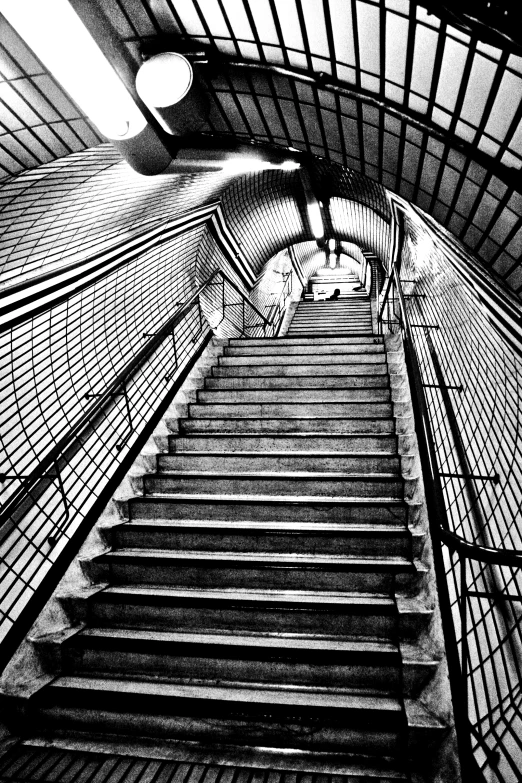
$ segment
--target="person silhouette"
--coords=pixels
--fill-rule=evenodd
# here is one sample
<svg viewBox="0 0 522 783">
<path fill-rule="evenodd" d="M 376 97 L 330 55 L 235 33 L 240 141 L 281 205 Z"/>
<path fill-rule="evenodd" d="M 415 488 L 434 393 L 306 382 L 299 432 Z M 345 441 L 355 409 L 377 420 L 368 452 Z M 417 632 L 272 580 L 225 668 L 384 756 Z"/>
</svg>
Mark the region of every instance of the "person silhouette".
<svg viewBox="0 0 522 783">
<path fill-rule="evenodd" d="M 335 289 L 333 293 L 330 297 L 327 298 L 330 300 L 336 300 L 339 298 L 340 294 L 340 289 Z"/>
</svg>

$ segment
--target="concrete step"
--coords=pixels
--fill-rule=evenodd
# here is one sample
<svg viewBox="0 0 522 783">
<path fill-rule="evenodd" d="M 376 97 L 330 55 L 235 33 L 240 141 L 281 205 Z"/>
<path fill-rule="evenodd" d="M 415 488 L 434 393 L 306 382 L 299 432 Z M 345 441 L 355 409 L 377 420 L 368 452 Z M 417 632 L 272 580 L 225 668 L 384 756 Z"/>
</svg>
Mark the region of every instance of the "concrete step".
<svg viewBox="0 0 522 783">
<path fill-rule="evenodd" d="M 329 319 L 334 320 L 348 315 L 365 316 L 371 315 L 371 308 L 365 304 L 358 302 L 347 303 L 334 307 L 323 307 L 325 306 L 315 307 L 311 306 L 304 308 L 298 308 L 294 315 L 294 318 L 303 317 Z"/>
<path fill-rule="evenodd" d="M 334 472 L 372 474 L 381 473 L 400 475 L 400 460 L 397 454 L 344 454 L 333 451 L 327 453 L 316 451 L 289 454 L 284 451 L 277 452 L 272 449 L 271 453 L 249 452 L 209 453 L 205 451 L 175 454 L 159 454 L 157 463 L 159 472 L 192 471 L 244 472 L 305 471 Z"/>
<path fill-rule="evenodd" d="M 255 435 L 243 434 L 233 435 L 218 433 L 212 435 L 194 434 L 188 437 L 170 435 L 169 440 L 169 449 L 171 453 L 201 452 L 206 451 L 216 453 L 244 451 L 258 453 L 273 452 L 312 453 L 331 452 L 339 456 L 356 454 L 360 455 L 379 454 L 395 455 L 397 451 L 397 437 L 393 434 L 353 435 L 314 435 L 306 432 L 291 434 Z"/>
<path fill-rule="evenodd" d="M 395 432 L 395 421 L 391 418 L 321 418 L 317 417 L 299 418 L 230 418 L 225 416 L 221 418 L 196 418 L 179 420 L 180 431 L 185 434 L 198 433 L 256 433 L 260 435 L 268 433 L 294 433 L 305 432 L 311 435 L 318 434 L 362 434 L 367 435 L 387 433 L 391 434 Z"/>
<path fill-rule="evenodd" d="M 321 377 L 338 376 L 377 375 L 388 376 L 388 367 L 386 363 L 375 363 L 353 362 L 349 363 L 324 364 L 311 366 L 307 364 L 255 365 L 229 364 L 225 366 L 213 366 L 212 371 L 212 377 L 297 377 L 308 376 Z"/>
<path fill-rule="evenodd" d="M 251 346 L 288 345 L 293 346 L 302 345 L 307 346 L 320 345 L 354 345 L 383 344 L 384 340 L 381 335 L 375 335 L 361 336 L 349 334 L 341 337 L 333 337 L 330 339 L 324 337 L 308 338 L 289 338 L 285 335 L 284 337 L 275 337 L 243 339 L 233 338 L 229 340 L 229 346 Z"/>
<path fill-rule="evenodd" d="M 354 324 L 366 323 L 371 320 L 371 313 L 364 313 L 353 310 L 335 314 L 331 313 L 321 314 L 301 314 L 297 313 L 292 320 L 292 324 L 299 323 L 320 323 L 329 324 L 333 327 L 337 327 L 341 324 L 347 324 L 356 323 Z"/>
<path fill-rule="evenodd" d="M 183 629 L 197 631 L 267 632 L 281 634 L 327 634 L 331 637 L 357 635 L 369 640 L 375 638 L 392 640 L 397 634 L 398 613 L 395 601 L 387 594 L 354 592 L 334 593 L 327 592 L 280 590 L 272 588 L 257 590 L 247 587 L 240 590 L 197 586 L 192 588 L 165 586 L 129 585 L 113 585 L 89 596 L 74 595 L 61 600 L 71 617 L 90 626 L 169 631 Z M 425 620 L 419 613 L 419 625 L 425 624 Z"/>
<path fill-rule="evenodd" d="M 312 302 L 301 301 L 298 305 L 297 312 L 308 311 L 318 312 L 331 311 L 337 311 L 342 310 L 348 307 L 359 307 L 368 309 L 371 307 L 369 297 L 362 295 L 356 295 L 337 300 L 323 300 Z"/>
<path fill-rule="evenodd" d="M 312 335 L 331 334 L 329 335 L 342 334 L 346 331 L 344 328 L 337 330 L 333 330 L 329 327 L 320 328 L 311 328 L 308 326 L 301 327 L 289 328 L 288 333 L 288 337 L 309 337 Z M 357 333 L 357 331 L 361 334 L 367 334 L 371 329 L 368 326 L 353 330 Z"/>
<path fill-rule="evenodd" d="M 385 389 L 389 388 L 389 378 L 385 375 L 362 375 L 314 376 L 260 377 L 261 376 L 230 378 L 218 378 L 206 377 L 205 382 L 205 390 L 215 389 L 219 390 L 232 389 L 236 390 L 282 389 L 286 390 L 287 396 L 293 399 L 295 390 L 307 389 L 322 390 L 341 389 L 359 392 L 364 389 L 373 388 Z"/>
<path fill-rule="evenodd" d="M 290 328 L 294 331 L 295 330 L 303 331 L 306 330 L 313 333 L 317 330 L 324 332 L 330 331 L 336 333 L 342 333 L 349 329 L 359 330 L 362 334 L 371 331 L 372 325 L 370 321 L 360 321 L 346 320 L 342 321 L 322 320 L 305 320 L 297 319 Z"/>
<path fill-rule="evenodd" d="M 335 306 L 310 306 L 297 309 L 293 317 L 327 318 L 334 319 L 348 315 L 361 315 L 365 316 L 371 314 L 371 309 L 367 304 L 356 301 L 352 302 L 348 302 Z"/>
<path fill-rule="evenodd" d="M 340 343 L 328 344 L 302 345 L 282 345 L 279 343 L 275 344 L 263 345 L 258 346 L 249 344 L 244 346 L 233 345 L 224 347 L 224 356 L 256 356 L 260 355 L 270 357 L 277 355 L 295 355 L 299 356 L 337 354 L 341 353 L 346 355 L 355 354 L 382 354 L 385 352 L 383 343 L 369 343 L 361 344 L 357 343 L 345 344 Z"/>
<path fill-rule="evenodd" d="M 322 300 L 311 302 L 301 301 L 298 306 L 297 312 L 308 311 L 318 312 L 329 311 L 337 311 L 342 310 L 348 307 L 358 306 L 362 308 L 370 308 L 370 302 L 368 297 L 363 295 L 354 295 L 349 297 L 337 300 Z"/>
<path fill-rule="evenodd" d="M 220 403 L 257 403 L 262 404 L 279 402 L 287 404 L 290 399 L 294 403 L 315 403 L 319 404 L 337 402 L 390 402 L 390 388 L 381 388 L 326 389 L 322 388 L 282 390 L 267 389 L 241 390 L 199 390 L 197 398 L 198 403 L 207 403 L 212 405 Z"/>
<path fill-rule="evenodd" d="M 132 521 L 111 527 L 106 533 L 108 542 L 113 549 L 147 548 L 169 550 L 238 551 L 274 552 L 304 554 L 308 552 L 318 554 L 383 556 L 387 555 L 411 557 L 411 547 L 410 536 L 405 525 L 321 523 L 290 522 L 178 520 L 159 520 Z"/>
<path fill-rule="evenodd" d="M 211 587 L 304 590 L 312 583 L 315 591 L 349 591 L 389 593 L 392 588 L 396 574 L 416 574 L 415 567 L 408 558 L 397 556 L 374 557 L 284 553 L 178 551 L 142 549 L 111 551 L 83 562 L 83 567 L 94 583 L 171 585 L 181 587 Z"/>
<path fill-rule="evenodd" d="M 240 356 L 220 356 L 218 360 L 218 366 L 222 367 L 235 366 L 247 366 L 254 367 L 260 365 L 275 365 L 290 366 L 297 363 L 301 365 L 310 367 L 310 373 L 313 373 L 313 366 L 317 365 L 370 364 L 386 364 L 386 356 L 384 352 L 374 353 L 349 353 L 341 352 L 336 354 L 320 355 L 315 354 L 308 355 L 299 362 L 297 362 L 295 357 L 272 355 L 270 357 L 262 355 Z"/>
<path fill-rule="evenodd" d="M 401 499 L 387 499 L 385 502 L 370 498 L 359 499 L 282 496 L 226 496 L 177 494 L 175 502 L 170 496 L 136 497 L 128 500 L 129 520 L 146 519 L 184 519 L 244 521 L 246 519 L 254 521 L 276 521 L 330 523 L 399 524 L 407 519 L 407 505 Z"/>
<path fill-rule="evenodd" d="M 216 471 L 200 472 L 183 471 L 170 474 L 166 473 L 148 475 L 144 477 L 145 494 L 175 494 L 179 493 L 229 495 L 272 495 L 322 497 L 371 497 L 385 499 L 403 497 L 403 479 L 396 474 L 366 474 L 275 471 L 271 473 L 220 473 Z"/>
<path fill-rule="evenodd" d="M 398 694 L 400 686 L 401 656 L 397 645 L 386 639 L 312 635 L 284 635 L 266 632 L 203 632 L 168 630 L 117 629 L 93 627 L 70 636 L 61 646 L 54 643 L 55 649 L 46 654 L 60 660 L 62 675 L 99 675 L 147 677 L 179 678 L 221 683 L 232 682 L 314 686 L 318 687 L 375 689 Z"/>
<path fill-rule="evenodd" d="M 326 325 L 299 325 L 289 326 L 288 336 L 292 337 L 303 336 L 333 335 L 341 335 L 347 332 L 347 327 L 343 326 L 334 327 L 330 324 Z M 362 335 L 366 335 L 372 331 L 372 323 L 358 325 L 352 323 L 351 328 L 352 333 L 358 333 Z"/>
<path fill-rule="evenodd" d="M 65 676 L 57 678 L 33 697 L 28 706 L 29 720 L 38 720 L 49 731 L 69 730 L 87 732 L 99 731 L 131 737 L 152 737 L 238 743 L 243 745 L 367 753 L 379 756 L 399 755 L 405 750 L 406 718 L 400 700 L 389 694 L 371 690 L 294 686 L 270 688 L 258 683 L 199 684 L 157 677 L 153 681 L 136 678 L 117 678 Z"/>
<path fill-rule="evenodd" d="M 316 403 L 283 402 L 277 403 L 232 403 L 201 404 L 195 403 L 189 404 L 189 417 L 197 419 L 228 418 L 266 419 L 277 418 L 314 418 L 320 413 L 323 418 L 337 419 L 356 418 L 389 419 L 392 415 L 392 404 L 388 402 L 329 402 L 324 400 Z"/>
</svg>

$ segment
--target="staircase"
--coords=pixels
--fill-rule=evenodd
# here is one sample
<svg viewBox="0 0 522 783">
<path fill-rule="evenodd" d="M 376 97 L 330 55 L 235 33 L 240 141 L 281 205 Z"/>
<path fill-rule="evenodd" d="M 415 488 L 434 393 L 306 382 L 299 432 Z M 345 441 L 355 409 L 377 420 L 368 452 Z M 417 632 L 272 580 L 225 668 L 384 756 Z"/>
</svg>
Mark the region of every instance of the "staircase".
<svg viewBox="0 0 522 783">
<path fill-rule="evenodd" d="M 383 338 L 369 334 L 367 316 L 347 334 L 336 328 L 337 307 L 367 307 L 363 296 L 348 302 L 302 303 L 287 338 L 230 340 L 166 452 L 158 457 L 156 473 L 144 477 L 143 493 L 129 500 L 127 521 L 106 529 L 108 551 L 82 563 L 93 583 L 92 592 L 62 599 L 74 627 L 70 632 L 39 641 L 40 651 L 56 676 L 27 700 L 23 729 L 56 741 L 67 737 L 88 743 L 115 737 L 120 742 L 189 743 L 235 759 L 278 758 L 287 768 L 344 774 L 350 781 L 409 781 L 409 768 L 438 740 L 442 728 L 414 698 L 435 665 L 417 648 L 416 639 L 430 615 L 412 600 L 405 611 L 397 601 L 397 591 L 414 593 L 419 574 L 413 555 Z M 300 335 L 312 325 L 333 335 Z"/>
<path fill-rule="evenodd" d="M 315 301 L 307 298 L 299 303 L 289 328 L 288 335 L 294 336 L 310 334 L 372 334 L 372 320 L 370 299 L 366 291 L 358 292 L 354 291 L 336 300 L 327 299 L 323 301 Z"/>
</svg>

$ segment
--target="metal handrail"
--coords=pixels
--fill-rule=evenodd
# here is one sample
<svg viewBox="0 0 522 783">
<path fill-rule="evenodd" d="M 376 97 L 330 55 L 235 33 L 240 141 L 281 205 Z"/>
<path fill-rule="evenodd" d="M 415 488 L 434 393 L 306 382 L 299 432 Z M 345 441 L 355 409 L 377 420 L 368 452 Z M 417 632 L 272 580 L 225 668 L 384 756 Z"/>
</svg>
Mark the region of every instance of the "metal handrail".
<svg viewBox="0 0 522 783">
<path fill-rule="evenodd" d="M 468 715 L 466 690 L 463 686 L 463 672 L 458 652 L 458 645 L 451 612 L 451 604 L 445 572 L 441 544 L 444 535 L 449 534 L 449 526 L 429 415 L 423 386 L 421 373 L 397 265 L 394 260 L 391 265 L 389 276 L 378 316 L 379 326 L 384 322 L 383 314 L 394 283 L 400 310 L 399 323 L 402 333 L 406 363 L 410 385 L 416 432 L 423 476 L 430 533 L 433 540 L 440 545 L 433 547 L 434 561 L 447 660 L 462 778 L 465 783 L 477 783 L 485 779 L 474 757 L 471 744 L 471 726 Z"/>
<path fill-rule="evenodd" d="M 443 528 L 440 532 L 440 536 L 445 545 L 452 551 L 455 551 L 469 559 L 484 562 L 489 564 L 522 567 L 522 550 L 513 550 L 502 548 L 487 547 L 483 545 L 472 543 L 452 532 Z"/>
<path fill-rule="evenodd" d="M 273 315 L 277 312 L 279 316 L 278 326 L 275 332 L 278 332 L 280 327 L 283 307 L 281 306 L 281 302 L 285 302 L 288 296 L 292 293 L 293 287 L 293 270 L 291 270 L 286 276 L 281 292 L 277 301 L 266 306 L 269 311 L 269 315 L 270 321 L 273 321 Z"/>
<path fill-rule="evenodd" d="M 222 279 L 235 290 L 260 318 L 264 331 L 270 322 L 246 297 L 242 290 L 219 268 L 193 294 L 140 349 L 105 389 L 80 416 L 77 420 L 27 476 L 22 479 L 21 483 L 4 505 L 0 514 L 0 539 L 10 532 L 16 523 L 41 496 L 56 478 L 59 482 L 61 470 L 81 448 L 83 443 L 95 429 L 100 420 L 115 405 L 115 396 L 124 389 L 128 380 L 133 377 L 163 341 L 188 314 L 204 291 L 209 287 L 216 276 L 221 275 Z M 53 476 L 50 471 L 56 471 Z"/>
</svg>

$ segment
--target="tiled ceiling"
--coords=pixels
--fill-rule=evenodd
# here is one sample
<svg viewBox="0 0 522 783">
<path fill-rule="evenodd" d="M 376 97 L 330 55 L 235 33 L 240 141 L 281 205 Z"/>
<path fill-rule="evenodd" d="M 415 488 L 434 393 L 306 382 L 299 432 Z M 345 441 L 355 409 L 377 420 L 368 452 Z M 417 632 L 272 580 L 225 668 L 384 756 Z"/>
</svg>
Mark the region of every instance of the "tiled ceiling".
<svg viewBox="0 0 522 783">
<path fill-rule="evenodd" d="M 291 147 L 351 168 L 415 203 L 442 223 L 498 277 L 517 293 L 522 293 L 522 175 L 522 61 L 520 46 L 505 35 L 492 33 L 486 17 L 484 26 L 450 14 L 466 5 L 463 1 L 448 9 L 435 3 L 419 3 L 401 0 L 126 0 L 89 0 L 100 8 L 138 68 L 143 54 L 175 48 L 200 61 L 198 68 L 211 96 L 210 118 L 205 132 Z M 0 162 L 5 172 L 36 165 L 48 155 L 59 156 L 97 141 L 96 132 L 3 22 L 1 51 Z M 475 2 L 473 16 L 486 15 L 493 7 L 499 18 L 512 19 L 494 3 Z M 22 91 L 27 113 L 14 115 L 11 101 L 19 103 Z M 57 139 L 36 155 L 44 131 Z M 13 139 L 26 150 L 13 159 Z M 36 83 L 38 89 L 37 114 L 30 100 Z M 320 178 L 324 196 L 328 197 L 328 177 Z M 11 158 L 8 164 L 2 163 L 3 152 Z"/>
<path fill-rule="evenodd" d="M 93 124 L 85 117 L 7 22 L 0 13 L 0 178 L 10 175 L 100 143 L 104 140 Z"/>
</svg>

